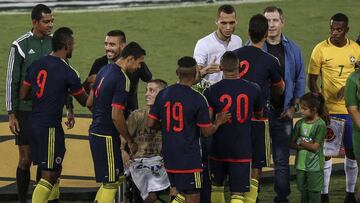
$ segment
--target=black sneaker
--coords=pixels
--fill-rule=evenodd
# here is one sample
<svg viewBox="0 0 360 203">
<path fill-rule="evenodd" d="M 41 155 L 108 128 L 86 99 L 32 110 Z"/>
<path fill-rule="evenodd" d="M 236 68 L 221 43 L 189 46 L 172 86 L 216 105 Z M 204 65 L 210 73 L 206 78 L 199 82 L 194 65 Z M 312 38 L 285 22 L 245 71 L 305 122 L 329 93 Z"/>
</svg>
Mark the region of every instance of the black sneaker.
<svg viewBox="0 0 360 203">
<path fill-rule="evenodd" d="M 357 203 L 358 202 L 355 197 L 355 193 L 352 193 L 348 192 L 347 191 L 346 196 L 344 200 L 344 203 Z"/>
<path fill-rule="evenodd" d="M 328 194 L 321 194 L 321 203 L 329 203 L 329 198 Z"/>
</svg>

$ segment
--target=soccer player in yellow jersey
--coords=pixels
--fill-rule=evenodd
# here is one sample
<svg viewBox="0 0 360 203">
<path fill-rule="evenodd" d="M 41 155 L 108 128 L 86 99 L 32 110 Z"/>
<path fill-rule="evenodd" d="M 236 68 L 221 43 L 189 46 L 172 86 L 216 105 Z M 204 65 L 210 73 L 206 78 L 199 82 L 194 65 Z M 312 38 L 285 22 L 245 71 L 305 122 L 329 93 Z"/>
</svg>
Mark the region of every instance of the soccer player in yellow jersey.
<svg viewBox="0 0 360 203">
<path fill-rule="evenodd" d="M 355 202 L 354 192 L 358 171 L 353 151 L 352 138 L 351 118 L 346 109 L 344 97 L 344 89 L 347 77 L 354 71 L 355 64 L 360 58 L 360 48 L 357 43 L 347 38 L 346 35 L 349 29 L 348 24 L 348 18 L 345 14 L 337 13 L 330 20 L 330 37 L 316 45 L 312 53 L 308 70 L 309 75 L 308 79 L 309 83 L 309 88 L 311 92 L 320 92 L 316 82 L 321 72 L 321 91 L 325 98 L 325 105 L 331 116 L 344 119 L 346 119 L 344 136 L 343 141 L 345 149 L 346 155 L 344 166 L 346 177 L 346 194 L 345 202 Z M 328 189 L 332 166 L 331 158 L 326 156 L 324 166 L 324 187 L 322 191 L 322 202 L 328 202 Z"/>
</svg>

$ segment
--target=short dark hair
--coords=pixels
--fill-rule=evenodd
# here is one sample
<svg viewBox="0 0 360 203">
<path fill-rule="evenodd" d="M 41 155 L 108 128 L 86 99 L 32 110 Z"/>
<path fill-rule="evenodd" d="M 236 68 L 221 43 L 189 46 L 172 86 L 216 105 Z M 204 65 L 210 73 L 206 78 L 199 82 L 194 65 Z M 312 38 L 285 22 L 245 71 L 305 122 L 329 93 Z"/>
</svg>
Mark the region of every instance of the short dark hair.
<svg viewBox="0 0 360 203">
<path fill-rule="evenodd" d="M 263 12 L 263 14 L 271 12 L 276 12 L 276 10 L 279 14 L 282 21 L 284 19 L 284 15 L 282 9 L 279 7 L 273 6 L 269 6 L 265 8 Z"/>
<path fill-rule="evenodd" d="M 158 85 L 160 89 L 161 90 L 167 87 L 168 86 L 167 82 L 161 79 L 152 79 L 146 83 L 154 83 Z"/>
<path fill-rule="evenodd" d="M 53 13 L 52 12 L 51 9 L 47 6 L 43 4 L 37 4 L 37 5 L 33 7 L 31 14 L 32 21 L 33 20 L 37 20 L 37 21 L 41 19 L 42 17 L 42 13 L 49 14 Z"/>
<path fill-rule="evenodd" d="M 179 68 L 194 68 L 196 65 L 197 64 L 195 59 L 193 57 L 189 56 L 183 56 L 185 57 L 181 57 L 178 61 L 178 63 L 177 63 Z"/>
<path fill-rule="evenodd" d="M 330 20 L 332 21 L 336 21 L 345 22 L 346 25 L 348 25 L 349 20 L 347 16 L 345 14 L 341 13 L 336 13 L 336 14 L 332 16 Z"/>
<path fill-rule="evenodd" d="M 55 31 L 52 38 L 52 49 L 54 52 L 62 49 L 65 47 L 68 41 L 73 39 L 73 32 L 70 28 L 66 27 L 61 27 Z"/>
<path fill-rule="evenodd" d="M 225 5 L 221 5 L 218 9 L 217 16 L 219 19 L 221 12 L 227 13 L 225 14 L 230 14 L 235 13 L 236 16 L 236 11 L 234 7 L 233 6 L 228 4 L 223 4 Z"/>
<path fill-rule="evenodd" d="M 222 67 L 223 71 L 226 71 L 231 72 L 237 70 L 235 69 L 239 69 L 239 59 L 236 54 L 232 51 L 226 51 L 223 55 L 220 62 L 220 66 Z"/>
<path fill-rule="evenodd" d="M 126 58 L 130 56 L 132 56 L 136 59 L 140 58 L 141 57 L 146 55 L 146 52 L 138 43 L 134 42 L 130 42 L 123 50 L 120 55 L 122 58 Z"/>
<path fill-rule="evenodd" d="M 124 43 L 126 43 L 126 37 L 124 32 L 120 30 L 112 30 L 108 32 L 107 35 L 108 36 L 115 37 L 119 37 L 121 42 Z"/>
<path fill-rule="evenodd" d="M 249 22 L 249 27 L 248 29 L 251 41 L 254 43 L 258 43 L 259 42 L 265 37 L 268 30 L 268 22 L 266 18 L 262 15 L 261 14 L 257 14 L 257 15 L 252 16 Z"/>
<path fill-rule="evenodd" d="M 179 76 L 180 79 L 185 78 L 191 78 L 196 76 L 196 64 L 197 66 L 196 60 L 192 57 L 188 56 L 184 56 L 179 59 L 177 63 L 178 67 L 177 72 Z"/>
</svg>

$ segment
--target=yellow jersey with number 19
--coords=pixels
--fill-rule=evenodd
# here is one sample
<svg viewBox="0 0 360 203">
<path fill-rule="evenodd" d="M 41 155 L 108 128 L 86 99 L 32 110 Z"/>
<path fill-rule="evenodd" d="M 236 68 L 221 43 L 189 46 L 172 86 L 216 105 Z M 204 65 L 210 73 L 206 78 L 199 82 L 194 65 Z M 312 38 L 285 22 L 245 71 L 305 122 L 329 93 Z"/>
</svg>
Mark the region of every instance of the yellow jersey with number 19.
<svg viewBox="0 0 360 203">
<path fill-rule="evenodd" d="M 346 45 L 342 47 L 338 47 L 332 44 L 329 39 L 323 41 L 316 45 L 312 52 L 310 60 L 308 69 L 308 73 L 311 74 L 317 75 L 321 74 L 321 91 L 324 96 L 325 100 L 325 104 L 330 114 L 348 114 L 345 106 L 345 102 L 344 98 L 340 99 L 337 99 L 337 94 L 341 88 L 345 86 L 346 81 L 349 75 L 354 71 L 355 63 L 360 60 L 360 46 L 355 42 L 351 40 L 347 39 Z"/>
</svg>

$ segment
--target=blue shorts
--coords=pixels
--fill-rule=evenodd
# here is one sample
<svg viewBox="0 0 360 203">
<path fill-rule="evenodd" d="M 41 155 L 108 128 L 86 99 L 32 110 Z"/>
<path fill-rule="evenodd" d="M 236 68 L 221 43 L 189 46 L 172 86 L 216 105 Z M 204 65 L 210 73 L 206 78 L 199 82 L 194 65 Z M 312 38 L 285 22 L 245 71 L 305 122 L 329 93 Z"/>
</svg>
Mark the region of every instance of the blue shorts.
<svg viewBox="0 0 360 203">
<path fill-rule="evenodd" d="M 202 186 L 202 172 L 186 173 L 173 173 L 167 172 L 171 187 L 176 187 L 177 191 L 178 191 L 185 194 L 191 194 L 200 193 L 200 190 Z"/>
<path fill-rule="evenodd" d="M 89 134 L 90 147 L 94 165 L 95 172 L 96 182 L 107 183 L 112 183 L 118 181 L 121 174 L 123 174 L 123 166 L 120 148 L 120 137 L 118 136 L 103 135 L 92 133 Z"/>
<path fill-rule="evenodd" d="M 29 119 L 30 117 L 31 111 L 19 111 L 16 115 L 18 120 L 20 129 L 20 133 L 17 135 L 15 135 L 15 144 L 20 146 L 25 145 L 29 145 L 30 143 L 30 141 L 29 140 L 31 135 L 30 135 L 32 130 L 31 129 L 31 119 Z"/>
<path fill-rule="evenodd" d="M 252 149 L 252 168 L 258 168 L 260 169 L 269 165 L 266 153 L 267 150 L 270 150 L 270 146 L 267 146 L 266 137 L 266 133 L 269 133 L 268 121 L 260 120 L 252 120 L 251 123 L 251 129 Z"/>
<path fill-rule="evenodd" d="M 225 179 L 228 175 L 230 190 L 233 193 L 238 192 L 236 193 L 249 192 L 250 190 L 250 179 L 251 163 L 249 162 L 242 163 L 236 162 L 226 162 L 209 159 L 209 166 L 211 181 L 213 185 L 221 186 L 225 185 L 224 184 Z"/>
<path fill-rule="evenodd" d="M 330 114 L 330 116 L 342 119 L 345 119 L 345 126 L 343 138 L 343 144 L 346 150 L 347 149 L 351 149 L 353 148 L 352 139 L 352 123 L 351 116 L 348 114 Z"/>
<path fill-rule="evenodd" d="M 34 123 L 31 127 L 32 133 L 30 137 L 30 143 L 31 157 L 34 165 L 38 165 L 39 168 L 43 170 L 57 171 L 61 168 L 66 149 L 65 148 L 65 141 L 64 132 L 62 127 L 49 128 L 44 127 L 40 127 Z"/>
</svg>

